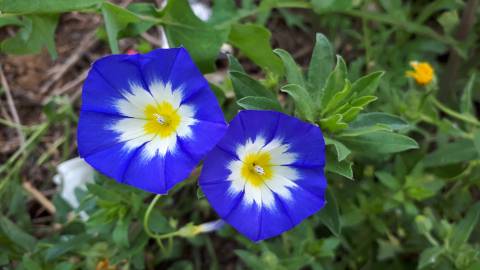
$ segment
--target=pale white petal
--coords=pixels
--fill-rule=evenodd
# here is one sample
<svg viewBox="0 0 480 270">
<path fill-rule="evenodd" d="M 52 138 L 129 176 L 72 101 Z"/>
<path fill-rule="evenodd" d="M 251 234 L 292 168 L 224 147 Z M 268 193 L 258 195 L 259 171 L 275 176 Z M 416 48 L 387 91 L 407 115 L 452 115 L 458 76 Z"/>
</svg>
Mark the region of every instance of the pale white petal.
<svg viewBox="0 0 480 270">
<path fill-rule="evenodd" d="M 149 142 L 145 145 L 143 150 L 142 152 L 142 156 L 146 159 L 150 159 L 158 155 L 163 156 L 165 156 L 167 152 L 171 152 L 175 150 L 177 142 L 177 138 L 175 134 L 170 135 L 172 136 L 161 138 L 160 136 L 156 136 Z"/>
<path fill-rule="evenodd" d="M 148 134 L 126 141 L 124 147 L 125 147 L 130 150 L 136 149 L 140 147 L 146 143 L 151 141 L 154 137 L 155 136 L 151 134 Z"/>
<path fill-rule="evenodd" d="M 229 193 L 232 194 L 237 194 L 240 192 L 244 191 L 246 181 L 241 175 L 241 169 L 243 165 L 242 161 L 237 160 L 233 160 L 235 161 L 231 161 L 228 165 L 228 168 L 231 172 L 227 179 L 227 180 L 231 181 L 231 184 L 229 188 Z"/>
<path fill-rule="evenodd" d="M 144 126 L 147 121 L 142 119 L 129 118 L 125 118 L 116 122 L 107 128 L 119 134 L 118 135 L 117 140 L 121 142 L 133 139 L 140 136 L 145 135 Z"/>
<path fill-rule="evenodd" d="M 251 139 L 247 139 L 246 143 L 237 147 L 236 152 L 237 156 L 242 160 L 249 154 L 253 153 L 257 153 L 262 149 L 265 144 L 265 140 L 264 138 L 259 136 L 253 142 Z"/>
<path fill-rule="evenodd" d="M 114 105 L 117 110 L 123 115 L 125 116 L 137 118 L 145 118 L 145 116 L 144 109 L 141 108 L 136 106 L 125 99 L 119 99 Z"/>
<path fill-rule="evenodd" d="M 285 144 L 284 144 L 277 147 L 273 148 L 268 151 L 270 154 L 271 159 L 270 162 L 275 165 L 286 165 L 294 163 L 296 160 L 296 155 L 290 152 L 288 152 L 289 146 Z"/>
<path fill-rule="evenodd" d="M 172 86 L 170 82 L 165 84 L 160 80 L 155 80 L 148 86 L 155 101 L 159 104 L 163 102 L 167 102 L 171 104 L 175 109 L 179 108 L 183 97 L 182 90 L 181 88 L 177 89 L 172 89 Z"/>
<path fill-rule="evenodd" d="M 192 131 L 191 126 L 192 126 L 198 121 L 193 118 L 195 113 L 194 112 L 193 106 L 183 105 L 182 105 L 178 108 L 177 113 L 179 114 L 181 121 L 176 131 L 177 135 L 182 138 L 188 138 L 192 136 Z"/>
</svg>

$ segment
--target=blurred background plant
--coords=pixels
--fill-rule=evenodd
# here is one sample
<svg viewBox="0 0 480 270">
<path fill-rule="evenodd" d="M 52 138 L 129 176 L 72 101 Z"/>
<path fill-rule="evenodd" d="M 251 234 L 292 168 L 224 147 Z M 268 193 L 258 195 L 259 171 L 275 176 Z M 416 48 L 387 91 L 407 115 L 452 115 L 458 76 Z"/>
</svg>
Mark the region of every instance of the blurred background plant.
<svg viewBox="0 0 480 270">
<path fill-rule="evenodd" d="M 0 267 L 7 269 L 383 269 L 480 269 L 480 109 L 479 78 L 480 40 L 479 5 L 478 0 L 392 1 L 347 0 L 335 1 L 272 0 L 162 1 L 118 1 L 2 0 L 0 4 L 1 65 L 0 70 Z M 227 226 L 208 235 L 194 225 L 217 219 L 196 184 L 199 169 L 167 195 L 150 204 L 153 195 L 108 180 L 78 160 L 61 163 L 76 157 L 75 134 L 82 83 L 92 62 L 103 55 L 130 51 L 147 52 L 155 47 L 185 46 L 211 83 L 228 120 L 241 108 L 280 110 L 321 126 L 327 141 L 328 206 L 293 230 L 268 241 L 252 243 Z"/>
</svg>

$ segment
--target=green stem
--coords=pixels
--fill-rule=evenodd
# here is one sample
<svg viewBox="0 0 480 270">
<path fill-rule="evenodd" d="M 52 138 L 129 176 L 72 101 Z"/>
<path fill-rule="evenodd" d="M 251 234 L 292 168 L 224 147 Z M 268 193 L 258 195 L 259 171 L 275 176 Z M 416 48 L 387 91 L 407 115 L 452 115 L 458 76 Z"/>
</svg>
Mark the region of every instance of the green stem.
<svg viewBox="0 0 480 270">
<path fill-rule="evenodd" d="M 161 197 L 161 195 L 156 195 L 152 201 L 150 203 L 145 213 L 143 221 L 143 225 L 144 229 L 147 234 L 148 235 L 153 238 L 157 238 L 155 237 L 159 236 L 152 232 L 149 226 L 149 222 L 151 214 L 152 211 L 155 206 Z"/>
<path fill-rule="evenodd" d="M 473 118 L 466 116 L 455 111 L 449 108 L 444 105 L 434 97 L 432 97 L 431 100 L 434 105 L 440 110 L 446 114 L 452 117 L 465 122 L 476 126 L 480 126 L 480 122 Z"/>
<path fill-rule="evenodd" d="M 427 232 L 424 234 L 425 236 L 431 244 L 435 246 L 439 246 L 439 244 L 437 240 L 429 233 L 431 232 Z"/>
</svg>

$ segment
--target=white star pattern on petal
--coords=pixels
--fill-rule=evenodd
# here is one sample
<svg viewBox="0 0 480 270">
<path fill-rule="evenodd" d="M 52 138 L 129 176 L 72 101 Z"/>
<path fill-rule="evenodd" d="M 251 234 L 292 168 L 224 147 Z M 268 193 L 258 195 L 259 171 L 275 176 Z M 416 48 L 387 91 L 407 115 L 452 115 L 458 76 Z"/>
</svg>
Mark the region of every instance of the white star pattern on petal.
<svg viewBox="0 0 480 270">
<path fill-rule="evenodd" d="M 130 151 L 138 148 L 144 145 L 141 154 L 142 158 L 148 160 L 158 155 L 163 156 L 168 152 L 174 152 L 177 146 L 177 136 L 181 138 L 188 138 L 192 136 L 192 132 L 191 127 L 197 122 L 194 118 L 195 114 L 195 110 L 193 106 L 182 104 L 182 88 L 173 89 L 171 83 L 164 83 L 158 80 L 151 83 L 148 88 L 150 92 L 145 89 L 138 83 L 130 83 L 130 90 L 122 90 L 123 98 L 115 102 L 114 106 L 124 118 L 115 122 L 107 128 L 118 134 L 117 141 L 125 143 L 125 147 Z M 147 114 L 148 108 L 158 108 L 161 104 L 165 104 L 171 109 L 178 121 L 171 132 L 163 136 L 148 131 L 147 124 L 152 121 Z M 157 121 L 161 126 L 166 123 L 164 116 L 153 113 Z M 159 116 L 163 121 L 158 122 Z"/>
<path fill-rule="evenodd" d="M 230 162 L 227 167 L 230 172 L 228 179 L 231 183 L 228 191 L 232 196 L 244 191 L 243 203 L 250 205 L 254 203 L 260 206 L 271 208 L 275 207 L 275 194 L 285 200 L 291 200 L 291 193 L 290 189 L 297 187 L 296 181 L 299 177 L 296 169 L 289 165 L 294 163 L 296 159 L 296 155 L 292 153 L 288 152 L 289 148 L 288 144 L 283 144 L 281 139 L 276 138 L 272 140 L 267 144 L 264 138 L 260 136 L 253 141 L 249 139 L 243 144 L 238 146 L 236 150 L 236 154 L 239 159 Z M 268 165 L 263 167 L 255 163 L 255 156 L 261 160 L 260 156 L 267 157 L 268 161 Z M 259 176 L 262 180 L 259 183 L 257 179 Z"/>
</svg>

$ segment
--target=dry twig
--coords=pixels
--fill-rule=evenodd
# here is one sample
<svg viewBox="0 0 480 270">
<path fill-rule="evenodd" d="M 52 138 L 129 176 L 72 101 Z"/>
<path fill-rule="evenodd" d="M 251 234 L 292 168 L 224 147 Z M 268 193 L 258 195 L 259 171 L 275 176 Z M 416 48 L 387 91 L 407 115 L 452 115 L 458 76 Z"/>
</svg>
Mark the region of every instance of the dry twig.
<svg viewBox="0 0 480 270">
<path fill-rule="evenodd" d="M 77 62 L 84 54 L 87 51 L 91 48 L 96 44 L 97 44 L 98 40 L 95 35 L 95 31 L 93 31 L 87 34 L 85 39 L 80 43 L 78 47 L 66 61 L 62 64 L 56 66 L 50 69 L 48 73 L 53 74 L 52 78 L 49 80 L 41 87 L 40 92 L 41 94 L 45 94 L 59 79 L 63 77 L 70 68 L 74 66 Z"/>
<path fill-rule="evenodd" d="M 30 182 L 26 181 L 22 185 L 25 190 L 36 200 L 51 214 L 54 215 L 56 211 L 55 207 L 51 201 L 47 198 L 38 190 L 34 187 L 32 185 Z"/>
<path fill-rule="evenodd" d="M 20 141 L 22 145 L 25 143 L 25 137 L 20 127 L 21 125 L 20 119 L 14 103 L 13 98 L 11 94 L 10 88 L 3 72 L 3 70 L 1 66 L 0 67 L 0 79 L 3 90 L 4 89 L 6 96 L 9 109 L 15 123 L 17 125 L 16 128 Z"/>
</svg>

